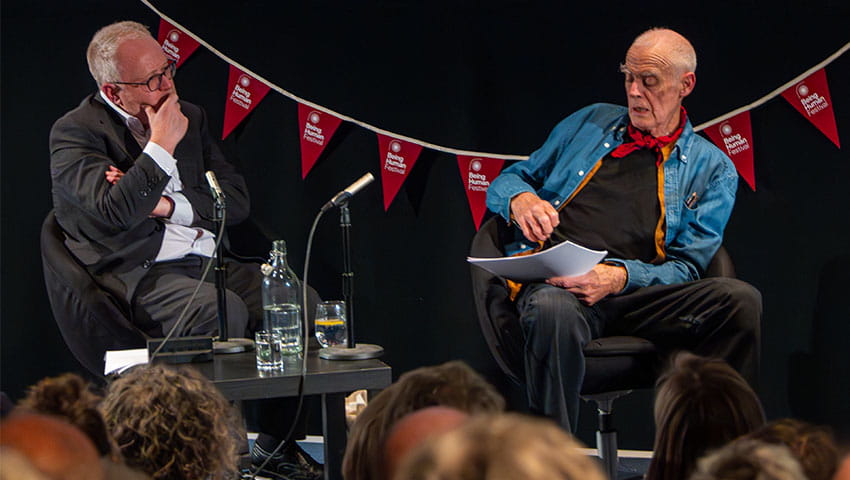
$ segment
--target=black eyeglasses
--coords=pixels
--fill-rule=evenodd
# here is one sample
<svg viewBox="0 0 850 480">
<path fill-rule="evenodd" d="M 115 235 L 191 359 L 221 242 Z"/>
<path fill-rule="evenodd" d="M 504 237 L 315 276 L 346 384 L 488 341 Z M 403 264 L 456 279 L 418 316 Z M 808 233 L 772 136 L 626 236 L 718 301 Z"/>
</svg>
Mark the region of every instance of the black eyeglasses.
<svg viewBox="0 0 850 480">
<path fill-rule="evenodd" d="M 143 85 L 147 87 L 150 92 L 154 92 L 160 89 L 163 77 L 164 77 L 170 80 L 174 78 L 176 70 L 176 62 L 169 60 L 168 64 L 162 72 L 153 75 L 144 82 L 110 82 L 112 83 L 124 85 Z"/>
</svg>

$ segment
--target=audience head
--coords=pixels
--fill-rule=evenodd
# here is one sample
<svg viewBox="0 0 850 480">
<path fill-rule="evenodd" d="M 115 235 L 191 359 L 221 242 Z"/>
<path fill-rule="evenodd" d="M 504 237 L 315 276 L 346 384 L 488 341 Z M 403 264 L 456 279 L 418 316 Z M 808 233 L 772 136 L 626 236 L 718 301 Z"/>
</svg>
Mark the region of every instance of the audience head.
<svg viewBox="0 0 850 480">
<path fill-rule="evenodd" d="M 385 469 L 385 478 L 391 479 L 405 456 L 416 447 L 433 436 L 452 430 L 461 424 L 468 418 L 468 414 L 457 409 L 449 407 L 436 406 L 422 409 L 409 414 L 398 421 L 388 433 L 384 449 Z"/>
<path fill-rule="evenodd" d="M 718 450 L 699 460 L 697 468 L 689 480 L 808 480 L 800 465 L 791 452 L 786 446 L 769 444 L 761 441 L 743 438 L 732 442 Z"/>
<path fill-rule="evenodd" d="M 135 367 L 110 384 L 102 405 L 108 426 L 127 464 L 150 475 L 154 479 L 185 480 L 230 479 L 237 471 L 237 443 L 241 428 L 235 412 L 228 402 L 208 380 L 191 368 L 176 368 L 156 364 Z"/>
<path fill-rule="evenodd" d="M 405 458 L 394 479 L 401 480 L 603 480 L 605 477 L 596 462 L 578 449 L 581 445 L 550 420 L 539 419 L 516 414 L 480 415 L 471 418 L 455 429 L 429 439 Z"/>
<path fill-rule="evenodd" d="M 771 422 L 760 429 L 750 434 L 746 438 L 758 440 L 770 444 L 776 444 L 785 445 L 799 462 L 808 480 L 831 480 L 836 470 L 838 459 L 838 451 L 831 432 L 826 428 L 814 425 L 798 420 L 788 418 Z"/>
<path fill-rule="evenodd" d="M 25 457 L 34 468 L 51 480 L 103 480 L 104 473 L 97 450 L 87 436 L 77 428 L 60 418 L 27 412 L 15 412 L 5 419 L 0 426 L 0 447 L 16 451 Z"/>
<path fill-rule="evenodd" d="M 682 352 L 674 356 L 671 365 L 659 380 L 655 402 L 655 420 L 656 432 L 653 457 L 647 473 L 648 480 L 687 478 L 696 466 L 696 461 L 708 451 L 722 446 L 732 440 L 755 430 L 764 424 L 764 413 L 757 395 L 742 377 L 723 360 L 700 357 L 690 353 Z"/>
<path fill-rule="evenodd" d="M 117 449 L 109 434 L 103 417 L 99 407 L 102 397 L 92 391 L 89 384 L 77 374 L 67 373 L 56 377 L 45 378 L 29 388 L 25 397 L 19 402 L 18 406 L 32 412 L 58 416 L 66 420 L 86 434 L 91 440 L 101 456 L 107 456 L 116 457 Z"/>
<path fill-rule="evenodd" d="M 7 447 L 0 446 L 0 480 L 50 480 L 47 476 L 35 468 L 26 456 L 14 449 Z"/>
<path fill-rule="evenodd" d="M 850 480 L 850 453 L 844 457 L 844 458 L 839 465 L 833 480 Z"/>
<path fill-rule="evenodd" d="M 499 412 L 504 410 L 505 402 L 499 393 L 478 374 L 463 362 L 453 361 L 436 366 L 423 367 L 405 373 L 393 384 L 372 399 L 352 424 L 343 463 L 343 475 L 346 480 L 379 480 L 383 478 L 384 465 L 383 452 L 386 436 L 392 426 L 402 417 L 414 411 L 431 406 L 449 406 L 470 414 L 486 412 Z"/>
</svg>

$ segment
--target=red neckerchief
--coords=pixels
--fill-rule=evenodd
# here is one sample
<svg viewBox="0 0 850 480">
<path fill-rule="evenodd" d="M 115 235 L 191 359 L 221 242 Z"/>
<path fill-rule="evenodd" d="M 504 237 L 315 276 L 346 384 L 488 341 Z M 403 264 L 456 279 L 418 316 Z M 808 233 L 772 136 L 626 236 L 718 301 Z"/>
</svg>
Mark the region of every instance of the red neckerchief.
<svg viewBox="0 0 850 480">
<path fill-rule="evenodd" d="M 631 153 L 640 149 L 646 148 L 655 152 L 657 157 L 656 164 L 658 167 L 663 161 L 662 148 L 678 138 L 682 132 L 686 121 L 686 111 L 682 105 L 680 113 L 680 122 L 678 128 L 671 134 L 667 136 L 655 137 L 647 133 L 646 134 L 636 128 L 629 122 L 628 133 L 632 140 L 619 146 L 611 152 L 611 156 L 615 158 L 621 158 Z"/>
</svg>

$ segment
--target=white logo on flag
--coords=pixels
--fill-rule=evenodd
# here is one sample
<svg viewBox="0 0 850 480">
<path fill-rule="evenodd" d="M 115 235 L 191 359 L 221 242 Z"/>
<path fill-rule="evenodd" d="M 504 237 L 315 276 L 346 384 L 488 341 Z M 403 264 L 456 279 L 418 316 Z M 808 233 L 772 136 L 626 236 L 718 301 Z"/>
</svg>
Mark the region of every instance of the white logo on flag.
<svg viewBox="0 0 850 480">
<path fill-rule="evenodd" d="M 799 99 L 808 116 L 811 116 L 827 108 L 829 105 L 825 97 L 821 96 L 816 92 L 811 92 L 809 88 L 802 82 L 797 86 L 796 90 Z"/>
<path fill-rule="evenodd" d="M 325 139 L 322 128 L 318 127 L 317 125 L 321 119 L 320 115 L 317 111 L 313 111 L 308 114 L 303 136 L 304 140 L 318 145 L 323 146 Z"/>
<path fill-rule="evenodd" d="M 470 161 L 469 168 L 468 183 L 467 188 L 471 191 L 478 191 L 482 192 L 486 191 L 490 184 L 485 174 L 478 173 L 482 168 L 482 164 L 481 160 L 476 158 Z"/>
<path fill-rule="evenodd" d="M 751 148 L 750 147 L 748 140 L 739 133 L 733 134 L 733 129 L 728 122 L 721 124 L 720 130 L 723 135 L 723 142 L 728 154 L 731 156 L 742 152 Z"/>
<path fill-rule="evenodd" d="M 171 30 L 166 36 L 163 41 L 162 48 L 165 54 L 170 57 L 174 60 L 179 61 L 180 59 L 179 48 L 175 44 L 179 39 L 179 30 Z"/>
<path fill-rule="evenodd" d="M 243 74 L 237 82 L 231 94 L 230 100 L 236 104 L 246 109 L 250 109 L 252 103 L 251 92 L 244 88 L 251 84 L 249 77 Z"/>
<path fill-rule="evenodd" d="M 384 169 L 387 171 L 404 175 L 407 168 L 404 157 L 397 154 L 401 151 L 402 147 L 401 143 L 395 140 L 392 140 L 389 145 L 389 149 L 385 161 Z"/>
</svg>

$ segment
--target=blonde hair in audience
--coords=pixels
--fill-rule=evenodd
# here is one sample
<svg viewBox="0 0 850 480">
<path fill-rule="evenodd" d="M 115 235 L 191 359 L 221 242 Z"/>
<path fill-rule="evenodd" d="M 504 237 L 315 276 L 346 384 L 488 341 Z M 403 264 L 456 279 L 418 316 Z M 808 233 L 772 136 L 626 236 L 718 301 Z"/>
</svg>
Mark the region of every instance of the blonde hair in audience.
<svg viewBox="0 0 850 480">
<path fill-rule="evenodd" d="M 799 463 L 786 446 L 782 445 L 774 445 L 756 440 L 746 439 L 741 439 L 731 443 L 699 460 L 697 469 L 689 480 L 808 480 Z"/>
<path fill-rule="evenodd" d="M 595 461 L 579 450 L 580 444 L 552 421 L 516 414 L 476 415 L 459 427 L 446 433 L 429 439 L 405 458 L 393 480 L 604 480 L 605 476 Z"/>
</svg>

